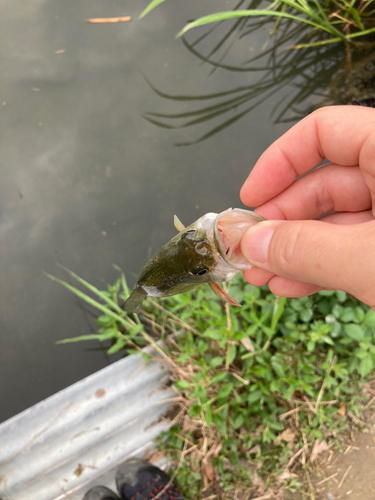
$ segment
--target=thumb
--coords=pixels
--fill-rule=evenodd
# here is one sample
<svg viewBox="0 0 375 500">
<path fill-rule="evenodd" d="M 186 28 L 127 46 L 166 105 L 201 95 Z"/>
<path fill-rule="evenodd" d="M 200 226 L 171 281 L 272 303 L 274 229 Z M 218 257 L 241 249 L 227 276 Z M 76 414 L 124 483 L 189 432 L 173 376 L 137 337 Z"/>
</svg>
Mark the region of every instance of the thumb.
<svg viewBox="0 0 375 500">
<path fill-rule="evenodd" d="M 344 290 L 354 295 L 361 300 L 375 307 L 375 221 L 352 225 L 339 225 L 318 221 L 266 221 L 258 223 L 247 230 L 244 235 L 241 242 L 241 250 L 244 256 L 251 264 L 285 278 L 314 284 L 324 288 Z"/>
</svg>

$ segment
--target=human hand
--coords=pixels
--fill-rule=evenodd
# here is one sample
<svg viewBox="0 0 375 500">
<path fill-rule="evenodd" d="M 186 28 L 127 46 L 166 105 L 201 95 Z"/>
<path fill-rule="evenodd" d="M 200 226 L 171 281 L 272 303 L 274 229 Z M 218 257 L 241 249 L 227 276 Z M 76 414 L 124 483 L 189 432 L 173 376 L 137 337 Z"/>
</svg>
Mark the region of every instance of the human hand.
<svg viewBox="0 0 375 500">
<path fill-rule="evenodd" d="M 269 147 L 260 158 L 241 189 L 241 201 L 248 206 L 257 206 L 256 212 L 269 220 L 254 225 L 245 232 L 241 244 L 242 254 L 256 267 L 244 272 L 245 279 L 253 285 L 260 286 L 268 283 L 270 290 L 278 296 L 297 297 L 308 295 L 323 289 L 338 289 L 347 291 L 375 309 L 375 109 L 353 106 L 338 106 L 319 109 L 302 120 Z M 325 159 L 331 162 L 295 180 L 300 176 L 320 164 Z"/>
</svg>

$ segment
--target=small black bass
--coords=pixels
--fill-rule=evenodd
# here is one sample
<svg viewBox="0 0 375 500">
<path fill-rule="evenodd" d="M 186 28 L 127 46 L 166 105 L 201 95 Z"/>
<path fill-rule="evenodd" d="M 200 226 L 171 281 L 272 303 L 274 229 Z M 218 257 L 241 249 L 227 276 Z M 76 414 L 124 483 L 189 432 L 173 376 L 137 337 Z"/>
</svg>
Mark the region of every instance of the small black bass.
<svg viewBox="0 0 375 500">
<path fill-rule="evenodd" d="M 174 220 L 175 227 L 180 232 L 160 249 L 147 263 L 142 272 L 134 290 L 124 304 L 125 311 L 129 313 L 137 313 L 146 297 L 164 297 L 186 292 L 206 282 L 220 298 L 234 305 L 240 306 L 216 283 L 230 280 L 241 270 L 250 269 L 251 266 L 242 255 L 240 245 L 243 234 L 251 226 L 265 219 L 259 215 L 247 210 L 231 208 L 219 214 L 209 212 L 187 227 L 182 224 L 175 215 Z"/>
</svg>

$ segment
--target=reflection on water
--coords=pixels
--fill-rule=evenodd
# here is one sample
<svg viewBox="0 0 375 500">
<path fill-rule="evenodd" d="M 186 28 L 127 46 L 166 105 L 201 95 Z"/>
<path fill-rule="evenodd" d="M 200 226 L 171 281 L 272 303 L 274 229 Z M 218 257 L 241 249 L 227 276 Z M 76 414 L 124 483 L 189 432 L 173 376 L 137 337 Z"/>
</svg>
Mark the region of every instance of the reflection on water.
<svg viewBox="0 0 375 500">
<path fill-rule="evenodd" d="M 133 276 L 147 260 L 149 249 L 154 252 L 174 235 L 173 213 L 186 224 L 211 211 L 217 212 L 240 205 L 238 194 L 242 183 L 263 150 L 288 128 L 289 124 L 274 124 L 270 114 L 280 100 L 296 90 L 293 86 L 298 82 L 301 102 L 303 98 L 304 77 L 288 81 L 287 74 L 292 70 L 289 53 L 280 53 L 286 58 L 278 70 L 266 61 L 241 67 L 242 62 L 254 57 L 269 40 L 267 31 L 258 30 L 251 33 L 232 31 L 239 40 L 230 52 L 232 66 L 242 71 L 224 69 L 216 45 L 225 52 L 227 46 L 202 35 L 199 44 L 189 47 L 173 37 L 191 16 L 186 2 L 166 3 L 142 21 L 136 20 L 147 3 L 131 0 L 125 4 L 119 0 L 80 2 L 73 0 L 3 0 L 0 35 L 0 235 L 0 401 L 0 421 L 108 364 L 108 357 L 95 345 L 78 344 L 54 345 L 57 340 L 91 332 L 95 325 L 90 312 L 73 295 L 44 276 L 43 271 L 67 279 L 56 263 L 61 263 L 98 287 L 103 288 L 117 277 L 112 262 L 124 269 L 132 286 Z M 202 94 L 201 103 L 211 96 L 213 105 L 221 104 L 220 108 L 189 116 L 191 121 L 210 116 L 197 125 L 167 131 L 147 122 L 142 115 L 160 105 L 160 97 L 151 90 L 143 74 L 168 96 Z M 173 147 L 174 143 L 190 143 L 222 124 L 222 119 L 233 122 L 225 131 L 187 149 Z M 88 25 L 86 18 L 126 16 L 131 14 L 133 21 L 127 24 Z M 194 9 L 197 16 L 215 8 L 216 1 L 208 0 Z M 211 58 L 218 54 L 218 63 L 214 67 L 195 55 L 198 49 Z M 162 113 L 176 114 L 176 101 L 167 99 Z M 190 112 L 190 101 L 180 98 L 181 113 Z M 272 73 L 277 77 L 279 92 L 273 92 Z M 226 8 L 234 8 L 238 2 L 226 0 Z M 271 62 L 276 56 L 270 51 L 267 56 Z M 296 73 L 304 66 L 301 58 Z"/>
<path fill-rule="evenodd" d="M 170 113 L 149 111 L 145 116 L 148 121 L 160 127 L 168 129 L 180 129 L 205 124 L 205 130 L 192 141 L 176 144 L 181 146 L 199 143 L 226 129 L 252 112 L 269 98 L 279 95 L 279 100 L 272 109 L 271 116 L 274 123 L 288 122 L 300 119 L 317 107 L 329 104 L 350 104 L 354 98 L 356 104 L 365 104 L 370 102 L 375 93 L 374 74 L 374 53 L 359 52 L 352 54 L 349 62 L 347 48 L 343 43 L 306 47 L 294 49 L 296 45 L 313 44 L 321 40 L 321 32 L 288 20 L 276 23 L 269 18 L 254 21 L 246 18 L 207 28 L 204 34 L 191 41 L 183 39 L 185 47 L 205 64 L 210 65 L 212 73 L 219 69 L 251 76 L 251 83 L 214 93 L 170 94 L 148 82 L 156 94 L 166 99 L 183 103 L 189 102 L 188 110 Z M 243 44 L 267 30 L 271 31 L 271 35 L 264 46 L 250 59 L 238 60 L 238 53 L 244 56 Z M 202 44 L 206 44 L 210 39 L 212 47 L 206 55 Z M 239 48 L 234 58 L 239 61 L 235 64 L 226 60 Z M 253 1 L 249 8 L 255 8 L 259 2 Z M 289 90 L 288 95 L 281 92 L 286 86 Z"/>
</svg>

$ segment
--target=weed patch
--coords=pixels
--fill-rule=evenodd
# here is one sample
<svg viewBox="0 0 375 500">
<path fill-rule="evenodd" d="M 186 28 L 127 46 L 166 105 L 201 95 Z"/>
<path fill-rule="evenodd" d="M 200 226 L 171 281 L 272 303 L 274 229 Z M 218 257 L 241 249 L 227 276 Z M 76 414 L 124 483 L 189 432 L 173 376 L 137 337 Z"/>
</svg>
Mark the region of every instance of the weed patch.
<svg viewBox="0 0 375 500">
<path fill-rule="evenodd" d="M 231 297 L 243 304 L 241 309 L 225 305 L 206 287 L 160 301 L 146 299 L 140 318 L 127 316 L 119 307 L 129 294 L 123 274 L 107 291 L 99 291 L 77 276 L 71 275 L 99 298 L 100 302 L 67 283 L 60 282 L 84 300 L 101 310 L 98 334 L 68 339 L 63 342 L 93 339 L 111 342 L 108 353 L 127 348 L 128 353 L 137 352 L 147 343 L 153 343 L 162 361 L 169 365 L 176 394 L 169 431 L 159 438 L 158 447 L 171 459 L 177 470 L 177 481 L 187 499 L 244 499 L 253 496 L 266 498 L 285 487 L 295 491 L 309 475 L 309 467 L 318 467 L 321 456 L 333 446 L 346 447 L 351 443 L 351 428 L 362 424 L 361 415 L 364 399 L 372 392 L 370 376 L 375 362 L 374 330 L 375 312 L 343 291 L 323 291 L 311 297 L 288 299 L 276 297 L 266 287 L 255 288 L 238 276 L 229 284 Z M 164 339 L 162 344 L 155 344 L 158 338 Z"/>
</svg>

